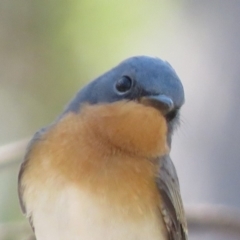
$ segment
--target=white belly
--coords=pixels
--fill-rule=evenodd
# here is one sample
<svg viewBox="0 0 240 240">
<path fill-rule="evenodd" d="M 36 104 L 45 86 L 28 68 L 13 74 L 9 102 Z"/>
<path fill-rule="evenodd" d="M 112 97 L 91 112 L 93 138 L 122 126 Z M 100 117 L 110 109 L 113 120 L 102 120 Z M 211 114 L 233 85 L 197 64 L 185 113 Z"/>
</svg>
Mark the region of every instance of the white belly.
<svg viewBox="0 0 240 240">
<path fill-rule="evenodd" d="M 73 188 L 72 189 L 64 190 L 59 196 L 55 196 L 55 202 L 48 198 L 48 194 L 43 193 L 38 199 L 38 204 L 32 206 L 33 218 L 33 222 L 35 229 L 37 240 L 166 240 L 162 225 L 157 213 L 147 217 L 145 215 L 140 219 L 132 220 L 134 219 L 128 220 L 117 215 L 111 210 L 111 206 L 101 206 L 94 201 L 93 197 Z"/>
</svg>

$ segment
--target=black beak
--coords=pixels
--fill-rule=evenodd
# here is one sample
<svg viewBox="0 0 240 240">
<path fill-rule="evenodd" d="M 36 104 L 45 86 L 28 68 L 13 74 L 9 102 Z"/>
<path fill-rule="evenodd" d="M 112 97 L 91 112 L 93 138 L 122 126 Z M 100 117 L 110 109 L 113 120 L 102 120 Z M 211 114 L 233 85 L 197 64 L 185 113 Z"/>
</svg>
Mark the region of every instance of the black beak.
<svg viewBox="0 0 240 240">
<path fill-rule="evenodd" d="M 140 101 L 142 104 L 151 106 L 157 109 L 164 115 L 166 115 L 174 109 L 174 104 L 171 98 L 165 95 L 164 95 L 158 94 L 160 95 L 147 96 L 140 99 Z"/>
</svg>

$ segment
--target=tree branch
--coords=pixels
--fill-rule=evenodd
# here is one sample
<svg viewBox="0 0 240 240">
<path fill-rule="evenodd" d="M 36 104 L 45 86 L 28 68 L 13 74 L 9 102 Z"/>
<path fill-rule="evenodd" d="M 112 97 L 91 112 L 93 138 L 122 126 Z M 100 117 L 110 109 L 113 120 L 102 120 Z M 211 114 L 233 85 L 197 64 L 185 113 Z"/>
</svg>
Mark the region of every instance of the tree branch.
<svg viewBox="0 0 240 240">
<path fill-rule="evenodd" d="M 191 206 L 186 206 L 186 213 L 188 222 L 188 226 L 191 231 L 208 230 L 214 230 L 222 232 L 233 233 L 234 233 L 240 236 L 240 209 L 219 205 L 195 205 Z"/>
<path fill-rule="evenodd" d="M 20 161 L 18 160 L 21 158 L 22 158 L 25 152 L 27 145 L 30 140 L 30 138 L 26 138 L 19 141 L 14 142 L 0 147 L 0 169 L 7 166 Z"/>
</svg>

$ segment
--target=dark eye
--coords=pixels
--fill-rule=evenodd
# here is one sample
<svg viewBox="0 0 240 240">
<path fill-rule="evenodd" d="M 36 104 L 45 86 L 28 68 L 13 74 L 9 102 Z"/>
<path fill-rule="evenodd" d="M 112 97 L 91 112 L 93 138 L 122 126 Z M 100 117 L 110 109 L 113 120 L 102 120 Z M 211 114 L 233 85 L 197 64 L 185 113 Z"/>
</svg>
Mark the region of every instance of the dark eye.
<svg viewBox="0 0 240 240">
<path fill-rule="evenodd" d="M 116 90 L 120 93 L 124 93 L 128 91 L 132 88 L 133 82 L 131 78 L 127 76 L 124 76 L 122 77 L 117 81 L 115 86 Z"/>
</svg>

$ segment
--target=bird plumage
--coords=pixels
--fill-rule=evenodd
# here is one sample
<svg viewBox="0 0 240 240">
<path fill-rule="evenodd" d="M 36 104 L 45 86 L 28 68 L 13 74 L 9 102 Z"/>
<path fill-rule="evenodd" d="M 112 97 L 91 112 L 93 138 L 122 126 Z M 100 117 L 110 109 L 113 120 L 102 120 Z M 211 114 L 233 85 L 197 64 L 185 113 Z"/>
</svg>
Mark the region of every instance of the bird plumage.
<svg viewBox="0 0 240 240">
<path fill-rule="evenodd" d="M 22 208 L 31 222 L 38 240 L 76 240 L 81 239 L 88 240 L 107 239 L 118 240 L 122 239 L 131 240 L 183 240 L 187 240 L 186 224 L 177 176 L 173 164 L 168 156 L 172 131 L 175 119 L 167 120 L 167 113 L 162 113 L 158 106 L 153 106 L 151 96 L 161 94 L 167 95 L 174 104 L 174 110 L 179 109 L 184 100 L 183 94 L 182 86 L 174 71 L 169 64 L 157 59 L 145 57 L 138 57 L 127 60 L 112 70 L 91 83 L 80 91 L 60 117 L 53 124 L 37 133 L 30 144 L 19 174 L 19 195 Z M 132 80 L 130 91 L 119 93 L 114 83 L 124 76 L 128 76 Z M 144 98 L 149 97 L 150 101 L 140 101 Z"/>
</svg>

